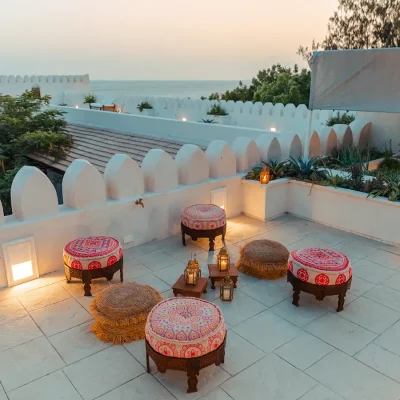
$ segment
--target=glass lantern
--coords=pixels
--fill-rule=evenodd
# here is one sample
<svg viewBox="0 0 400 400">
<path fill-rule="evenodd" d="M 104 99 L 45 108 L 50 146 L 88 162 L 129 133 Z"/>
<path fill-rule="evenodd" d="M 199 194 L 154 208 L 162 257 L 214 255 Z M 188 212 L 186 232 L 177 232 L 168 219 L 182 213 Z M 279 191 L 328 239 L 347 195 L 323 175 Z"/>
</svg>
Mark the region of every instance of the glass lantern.
<svg viewBox="0 0 400 400">
<path fill-rule="evenodd" d="M 268 167 L 264 167 L 260 173 L 260 183 L 263 184 L 268 184 L 270 180 L 270 171 Z"/>
<path fill-rule="evenodd" d="M 200 266 L 197 260 L 195 254 L 193 259 L 193 257 L 189 261 L 184 271 L 184 279 L 186 284 L 189 285 L 195 286 L 200 278 L 201 277 L 201 273 Z"/>
<path fill-rule="evenodd" d="M 232 301 L 233 298 L 234 286 L 233 282 L 229 276 L 226 276 L 221 283 L 220 288 L 220 299 L 223 301 Z"/>
<path fill-rule="evenodd" d="M 217 257 L 217 262 L 218 270 L 222 272 L 228 272 L 230 267 L 230 257 L 225 247 L 221 248 L 219 253 Z"/>
</svg>

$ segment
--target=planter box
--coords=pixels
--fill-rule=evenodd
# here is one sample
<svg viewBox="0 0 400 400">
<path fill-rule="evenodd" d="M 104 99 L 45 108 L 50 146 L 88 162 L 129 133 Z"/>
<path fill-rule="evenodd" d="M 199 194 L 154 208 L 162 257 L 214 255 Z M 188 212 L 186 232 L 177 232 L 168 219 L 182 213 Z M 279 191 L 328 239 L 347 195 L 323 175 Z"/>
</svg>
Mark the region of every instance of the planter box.
<svg viewBox="0 0 400 400">
<path fill-rule="evenodd" d="M 139 113 L 138 115 L 145 116 L 154 117 L 155 115 L 155 110 L 153 109 L 143 109 L 143 110 L 141 113 L 138 109 Z"/>
<path fill-rule="evenodd" d="M 243 213 L 251 217 L 263 220 L 268 220 L 279 216 L 287 212 L 288 204 L 288 193 L 289 189 L 288 184 L 288 179 L 278 179 L 270 182 L 266 185 L 254 180 L 242 180 L 243 206 Z"/>
<path fill-rule="evenodd" d="M 215 121 L 213 122 L 223 125 L 230 125 L 231 121 L 231 119 L 230 115 L 224 116 L 219 116 L 209 115 L 205 115 L 207 116 L 203 119 L 211 119 Z"/>
<path fill-rule="evenodd" d="M 400 202 L 391 202 L 384 198 L 376 198 L 370 197 L 366 194 L 346 189 L 320 186 L 294 180 L 280 179 L 263 186 L 258 181 L 242 180 L 242 187 L 243 194 L 242 207 L 244 214 L 262 220 L 272 219 L 286 212 L 310 220 L 343 230 L 395 245 L 400 245 Z"/>
</svg>

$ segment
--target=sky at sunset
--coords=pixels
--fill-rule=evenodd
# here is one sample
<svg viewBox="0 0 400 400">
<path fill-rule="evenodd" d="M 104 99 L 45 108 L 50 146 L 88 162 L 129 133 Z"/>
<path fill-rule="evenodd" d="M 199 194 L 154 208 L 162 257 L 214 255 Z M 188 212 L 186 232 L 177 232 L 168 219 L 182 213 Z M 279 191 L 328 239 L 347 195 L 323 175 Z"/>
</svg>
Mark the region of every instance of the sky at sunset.
<svg viewBox="0 0 400 400">
<path fill-rule="evenodd" d="M 337 0 L 144 0 L 69 0 L 65 2 L 50 0 L 11 0 L 2 2 L 0 17 L 0 74 L 90 74 L 91 79 L 149 79 L 165 80 L 250 79 L 259 70 L 277 62 L 288 66 L 296 63 L 306 65 L 296 53 L 299 45 L 310 45 L 313 38 L 322 40 L 326 32 L 328 19 L 337 7 Z"/>
</svg>

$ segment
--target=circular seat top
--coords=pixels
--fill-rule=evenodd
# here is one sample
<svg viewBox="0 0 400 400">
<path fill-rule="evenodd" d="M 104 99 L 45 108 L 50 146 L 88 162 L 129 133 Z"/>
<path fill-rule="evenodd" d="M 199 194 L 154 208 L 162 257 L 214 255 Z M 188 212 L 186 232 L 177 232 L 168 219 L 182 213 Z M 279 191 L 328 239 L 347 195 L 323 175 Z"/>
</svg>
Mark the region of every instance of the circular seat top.
<svg viewBox="0 0 400 400">
<path fill-rule="evenodd" d="M 344 283 L 352 277 L 352 270 L 350 262 L 347 256 L 335 250 L 323 248 L 306 248 L 304 249 L 296 250 L 291 253 L 288 264 L 288 269 L 299 279 L 303 281 L 319 285 L 327 286 L 328 285 L 336 285 Z"/>
<path fill-rule="evenodd" d="M 127 319 L 131 320 L 134 319 L 138 322 L 147 318 L 148 314 L 151 310 L 163 297 L 152 287 L 134 282 L 127 282 L 117 285 L 113 285 L 97 294 L 92 307 L 96 312 L 97 316 L 101 316 L 111 320 L 121 322 Z"/>
<path fill-rule="evenodd" d="M 119 241 L 111 237 L 103 236 L 90 236 L 88 237 L 76 239 L 70 242 L 64 247 L 63 254 L 64 261 L 67 266 L 77 269 L 97 269 L 106 267 L 112 265 L 121 259 L 123 251 Z"/>
<path fill-rule="evenodd" d="M 147 321 L 145 330 L 146 338 L 150 346 L 156 351 L 166 356 L 182 358 L 189 358 L 198 357 L 216 350 L 223 343 L 226 333 L 226 329 L 224 319 L 221 311 L 218 306 L 205 300 L 187 297 L 180 297 L 166 300 L 156 305 L 150 313 Z"/>
<path fill-rule="evenodd" d="M 254 240 L 244 245 L 241 252 L 242 256 L 251 258 L 253 262 L 254 261 L 277 263 L 282 262 L 286 263 L 289 256 L 289 252 L 285 246 L 275 241 L 269 240 L 263 239 L 265 240 Z"/>
<path fill-rule="evenodd" d="M 224 226 L 226 223 L 226 215 L 225 210 L 218 206 L 213 204 L 198 204 L 187 207 L 182 213 L 181 220 L 183 225 L 192 229 L 200 230 L 204 230 L 215 229 Z"/>
</svg>

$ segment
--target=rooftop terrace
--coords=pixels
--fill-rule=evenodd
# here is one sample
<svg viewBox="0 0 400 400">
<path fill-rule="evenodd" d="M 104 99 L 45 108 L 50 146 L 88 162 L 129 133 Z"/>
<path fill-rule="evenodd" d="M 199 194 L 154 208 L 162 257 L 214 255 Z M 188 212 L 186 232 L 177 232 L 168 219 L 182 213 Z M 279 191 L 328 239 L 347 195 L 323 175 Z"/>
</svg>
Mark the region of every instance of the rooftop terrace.
<svg viewBox="0 0 400 400">
<path fill-rule="evenodd" d="M 212 366 L 200 371 L 198 393 L 186 394 L 186 374 L 174 371 L 159 375 L 152 364 L 152 376 L 145 372 L 144 341 L 118 346 L 101 343 L 90 331 L 92 318 L 88 310 L 92 298 L 84 297 L 81 282 L 67 284 L 62 271 L 53 272 L 29 283 L 0 290 L 0 400 L 23 400 L 28 399 L 55 400 L 122 399 L 149 400 L 158 399 L 259 400 L 302 400 L 379 399 L 392 400 L 400 398 L 400 348 L 398 344 L 400 329 L 400 248 L 388 245 L 288 215 L 284 215 L 272 221 L 264 222 L 241 216 L 229 220 L 226 243 L 233 260 L 237 260 L 239 248 L 249 240 L 264 238 L 278 240 L 291 250 L 304 247 L 319 246 L 335 248 L 348 255 L 353 265 L 353 285 L 347 296 L 344 311 L 336 314 L 337 297 L 325 298 L 322 303 L 305 294 L 301 293 L 299 309 L 291 304 L 291 286 L 283 279 L 276 281 L 262 281 L 240 274 L 233 302 L 225 304 L 218 299 L 218 291 L 210 290 L 202 297 L 220 305 L 228 326 L 226 362 L 220 367 Z M 150 242 L 125 251 L 124 279 L 150 285 L 163 293 L 164 298 L 172 296 L 171 286 L 182 272 L 191 252 L 196 252 L 205 276 L 207 269 L 206 263 L 214 258 L 214 253 L 208 251 L 208 240 L 187 241 L 187 248 L 182 247 L 180 234 L 163 240 Z M 110 284 L 118 284 L 116 279 L 111 283 L 101 279 L 92 284 L 93 295 Z"/>
</svg>

